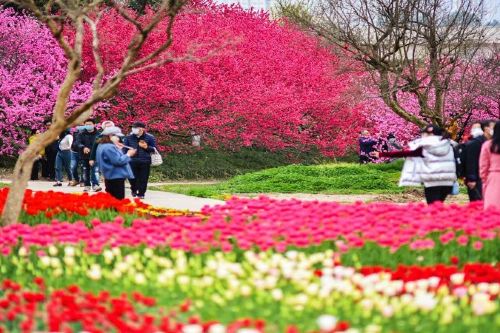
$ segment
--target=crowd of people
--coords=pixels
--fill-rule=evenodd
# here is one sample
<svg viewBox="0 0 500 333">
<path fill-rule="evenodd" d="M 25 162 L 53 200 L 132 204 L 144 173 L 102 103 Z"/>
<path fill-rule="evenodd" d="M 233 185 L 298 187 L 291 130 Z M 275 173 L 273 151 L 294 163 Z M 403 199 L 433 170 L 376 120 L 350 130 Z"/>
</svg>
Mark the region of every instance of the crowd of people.
<svg viewBox="0 0 500 333">
<path fill-rule="evenodd" d="M 93 191 L 98 192 L 102 190 L 100 183 L 101 174 L 104 179 L 105 191 L 122 200 L 125 196 L 125 181 L 129 179 L 132 197 L 144 199 L 147 188 L 152 160 L 151 154 L 156 152 L 156 142 L 155 137 L 146 131 L 146 125 L 141 122 L 134 122 L 131 126 L 131 131 L 127 136 L 111 121 L 103 121 L 99 129 L 95 119 L 87 119 L 84 123 L 76 127 L 67 129 L 52 143 L 39 153 L 39 158 L 35 161 L 32 171 L 31 180 L 38 180 L 40 171 L 43 178 L 53 181 L 55 187 L 63 186 L 64 172 L 68 180 L 68 186 L 81 186 L 85 192 Z M 29 139 L 30 143 L 37 139 L 40 131 L 35 129 Z M 52 124 L 48 120 L 44 125 L 48 127 Z"/>
<path fill-rule="evenodd" d="M 408 144 L 409 149 L 404 149 L 394 140 L 390 147 L 386 144 L 383 149 L 377 149 L 377 144 L 380 148 L 380 141 L 370 138 L 368 131 L 363 131 L 359 139 L 360 151 L 360 163 L 369 163 L 381 158 L 406 158 L 400 180 L 400 186 L 424 186 L 425 199 L 429 204 L 438 201 L 444 202 L 449 194 L 458 194 L 458 179 L 462 180 L 466 187 L 470 201 L 484 200 L 485 209 L 491 206 L 500 208 L 500 121 L 488 120 L 475 122 L 472 126 L 469 139 L 461 145 L 451 139 L 445 131 L 436 125 L 429 125 L 422 129 L 421 137 Z"/>
</svg>

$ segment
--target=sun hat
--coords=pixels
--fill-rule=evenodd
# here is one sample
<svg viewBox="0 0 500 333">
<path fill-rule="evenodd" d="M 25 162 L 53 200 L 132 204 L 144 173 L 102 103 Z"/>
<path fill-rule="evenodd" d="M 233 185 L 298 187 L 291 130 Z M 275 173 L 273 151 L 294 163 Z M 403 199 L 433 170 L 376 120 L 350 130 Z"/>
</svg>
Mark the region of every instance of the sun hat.
<svg viewBox="0 0 500 333">
<path fill-rule="evenodd" d="M 120 128 L 115 126 L 111 126 L 113 127 L 109 127 L 105 128 L 102 132 L 102 135 L 109 135 L 124 136 L 124 134 L 122 133 Z"/>
</svg>

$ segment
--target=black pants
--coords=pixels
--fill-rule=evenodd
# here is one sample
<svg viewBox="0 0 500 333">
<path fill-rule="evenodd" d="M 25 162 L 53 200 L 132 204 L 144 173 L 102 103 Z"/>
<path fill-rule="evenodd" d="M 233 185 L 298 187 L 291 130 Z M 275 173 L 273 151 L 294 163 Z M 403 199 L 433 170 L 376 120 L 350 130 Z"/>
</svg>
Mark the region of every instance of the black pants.
<svg viewBox="0 0 500 333">
<path fill-rule="evenodd" d="M 425 187 L 424 190 L 426 200 L 428 204 L 430 204 L 437 201 L 444 202 L 446 198 L 449 194 L 451 194 L 453 187 L 451 186 L 436 186 L 434 187 Z"/>
<path fill-rule="evenodd" d="M 55 180 L 55 163 L 57 152 L 58 151 L 46 151 L 45 159 L 42 160 L 42 177 L 45 177 L 52 180 Z"/>
<path fill-rule="evenodd" d="M 131 190 L 133 195 L 136 195 L 140 197 L 145 195 L 147 189 L 148 179 L 150 174 L 150 170 L 151 164 L 148 162 L 134 162 L 130 164 L 131 168 L 133 172 L 135 179 L 130 179 Z"/>
<path fill-rule="evenodd" d="M 470 189 L 467 185 L 467 190 L 470 202 L 477 201 L 479 201 L 483 199 L 482 192 L 482 182 L 483 181 L 480 180 L 476 181 L 476 186 L 472 189 Z"/>
<path fill-rule="evenodd" d="M 41 159 L 37 159 L 34 163 L 32 168 L 31 177 L 30 179 L 33 180 L 38 180 L 39 178 L 39 174 L 41 163 Z"/>
<path fill-rule="evenodd" d="M 119 179 L 105 179 L 105 191 L 114 197 L 118 199 L 124 199 L 125 197 L 125 181 L 124 177 Z"/>
</svg>

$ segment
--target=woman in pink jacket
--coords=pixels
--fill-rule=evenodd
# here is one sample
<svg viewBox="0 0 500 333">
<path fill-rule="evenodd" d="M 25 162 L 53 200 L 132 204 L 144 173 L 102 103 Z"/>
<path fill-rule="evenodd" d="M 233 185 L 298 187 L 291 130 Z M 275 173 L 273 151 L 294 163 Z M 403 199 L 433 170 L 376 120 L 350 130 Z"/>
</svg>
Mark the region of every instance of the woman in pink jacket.
<svg viewBox="0 0 500 333">
<path fill-rule="evenodd" d="M 493 207 L 500 209 L 500 121 L 495 124 L 493 136 L 492 140 L 490 140 L 484 143 L 481 150 L 480 161 L 480 176 L 483 182 L 484 208 Z"/>
</svg>

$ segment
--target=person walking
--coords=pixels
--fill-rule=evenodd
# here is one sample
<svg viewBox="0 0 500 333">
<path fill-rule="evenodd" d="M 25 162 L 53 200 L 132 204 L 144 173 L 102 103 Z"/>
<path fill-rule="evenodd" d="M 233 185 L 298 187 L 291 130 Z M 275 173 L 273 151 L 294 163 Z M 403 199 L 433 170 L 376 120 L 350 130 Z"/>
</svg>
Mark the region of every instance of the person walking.
<svg viewBox="0 0 500 333">
<path fill-rule="evenodd" d="M 500 209 L 500 121 L 496 122 L 491 140 L 486 141 L 481 148 L 480 161 L 480 176 L 483 183 L 483 189 L 484 205 L 485 209 L 492 207 L 495 208 Z"/>
<path fill-rule="evenodd" d="M 124 138 L 124 145 L 137 150 L 137 154 L 132 157 L 130 164 L 135 178 L 130 180 L 132 196 L 144 199 L 147 188 L 151 165 L 151 153 L 155 152 L 156 146 L 156 141 L 153 135 L 146 133 L 146 127 L 144 123 L 140 122 L 136 122 L 132 124 L 132 133 Z"/>
<path fill-rule="evenodd" d="M 410 150 L 387 152 L 373 152 L 371 156 L 380 157 L 405 157 L 407 158 L 404 164 L 400 181 L 400 186 L 420 186 L 423 182 L 425 196 L 427 203 L 430 204 L 437 201 L 444 202 L 447 196 L 452 192 L 453 186 L 457 179 L 455 161 L 453 147 L 451 141 L 443 136 L 443 130 L 437 126 L 433 125 L 428 125 L 422 131 L 422 137 L 410 143 Z"/>
<path fill-rule="evenodd" d="M 464 144 L 460 158 L 463 165 L 464 184 L 466 185 L 470 202 L 482 200 L 482 182 L 479 173 L 479 163 L 481 148 L 486 139 L 480 122 L 475 122 L 471 128 L 471 139 Z"/>
<path fill-rule="evenodd" d="M 49 144 L 45 149 L 45 157 L 42 161 L 42 176 L 47 180 L 52 181 L 56 181 L 55 172 L 55 163 L 58 150 L 59 140 L 55 140 Z M 51 121 L 45 121 L 45 127 L 48 128 L 51 126 Z"/>
<path fill-rule="evenodd" d="M 98 132 L 95 127 L 95 119 L 87 119 L 84 124 L 84 129 L 79 135 L 76 144 L 78 151 L 80 157 L 83 165 L 83 171 L 84 191 L 86 192 L 90 191 L 91 187 L 96 192 L 103 190 L 99 185 L 99 175 L 97 165 L 95 164 L 91 166 L 89 161 L 93 145 L 94 145 Z"/>
<path fill-rule="evenodd" d="M 73 178 L 71 170 L 71 148 L 73 141 L 73 137 L 69 129 L 66 129 L 61 135 L 62 139 L 59 140 L 58 151 L 56 158 L 55 165 L 56 179 L 56 183 L 52 186 L 62 186 L 63 176 L 63 168 L 66 172 L 69 180 L 68 186 L 72 186 L 73 182 L 72 183 Z"/>
<path fill-rule="evenodd" d="M 44 159 L 45 151 L 43 148 L 39 153 L 38 157 L 37 158 L 34 162 L 32 169 L 30 180 L 38 180 L 39 178 L 39 173 L 42 161 Z M 34 129 L 33 131 L 32 129 L 32 134 L 29 138 L 28 141 L 30 145 L 37 140 L 39 135 L 40 135 L 40 130 L 36 129 Z"/>
<path fill-rule="evenodd" d="M 102 132 L 103 131 L 99 132 L 98 133 L 91 149 L 91 151 L 89 159 L 89 165 L 93 167 L 95 166 L 98 171 L 98 167 L 95 162 L 96 160 L 96 156 L 97 148 L 102 137 Z M 108 120 L 104 121 L 103 121 L 101 125 L 101 129 L 103 130 L 108 127 L 113 127 L 115 126 L 113 122 Z"/>
<path fill-rule="evenodd" d="M 77 186 L 79 183 L 83 188 L 84 184 L 83 179 L 83 174 L 81 171 L 81 154 L 78 147 L 79 138 L 81 134 L 85 131 L 85 126 L 83 125 L 79 125 L 72 129 L 73 137 L 73 142 L 71 148 L 71 169 L 73 180 L 69 186 Z"/>
<path fill-rule="evenodd" d="M 360 138 L 359 136 L 359 163 L 361 164 L 365 164 L 369 163 L 373 161 L 373 156 L 371 155 L 375 150 L 375 146 L 378 142 L 378 141 L 370 137 L 370 133 L 366 130 L 362 130 Z"/>
<path fill-rule="evenodd" d="M 129 149 L 126 154 L 122 152 L 123 146 L 120 142 L 120 139 L 123 135 L 119 128 L 114 126 L 106 128 L 103 130 L 101 139 L 96 152 L 96 160 L 104 176 L 105 184 L 105 191 L 117 199 L 124 199 L 125 195 L 125 179 L 132 179 L 134 176 L 129 163 L 131 159 L 136 153 L 136 149 Z"/>
</svg>

